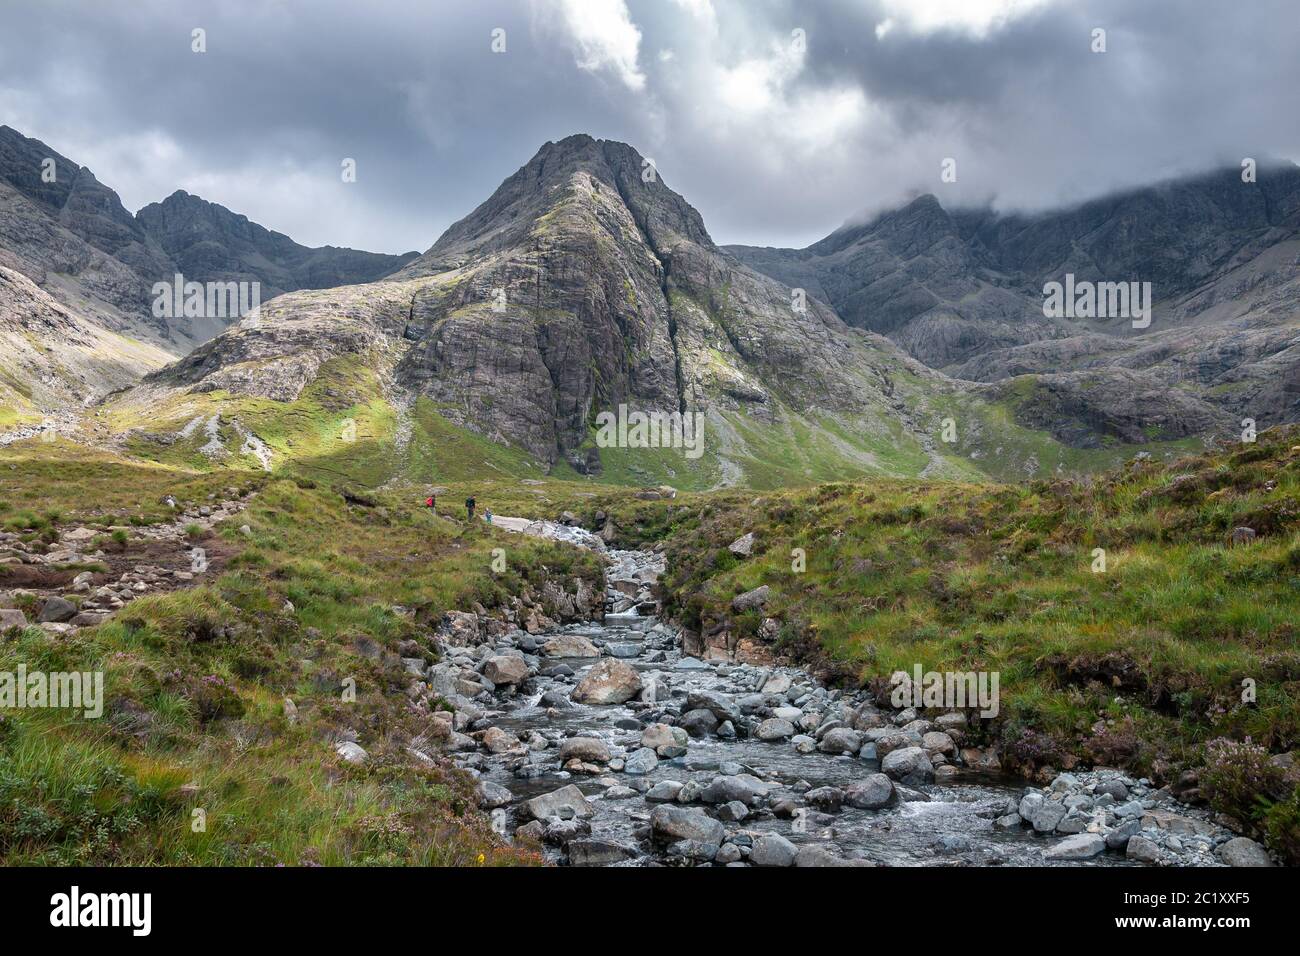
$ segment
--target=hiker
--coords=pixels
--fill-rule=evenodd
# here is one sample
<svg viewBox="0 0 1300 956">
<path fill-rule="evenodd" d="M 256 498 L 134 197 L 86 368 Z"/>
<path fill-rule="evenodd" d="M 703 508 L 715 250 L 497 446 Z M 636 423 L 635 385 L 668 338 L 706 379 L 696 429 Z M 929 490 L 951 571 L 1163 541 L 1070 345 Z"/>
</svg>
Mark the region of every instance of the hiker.
<svg viewBox="0 0 1300 956">
<path fill-rule="evenodd" d="M 490 526 L 492 523 L 492 513 L 489 509 L 485 509 L 485 520 Z"/>
<path fill-rule="evenodd" d="M 436 515 L 436 495 L 431 494 L 426 498 L 425 504 L 430 510 L 432 514 Z"/>
<path fill-rule="evenodd" d="M 468 520 L 472 521 L 474 516 L 474 512 L 476 504 L 476 499 L 472 496 L 466 499 L 465 504 L 467 511 Z"/>
</svg>

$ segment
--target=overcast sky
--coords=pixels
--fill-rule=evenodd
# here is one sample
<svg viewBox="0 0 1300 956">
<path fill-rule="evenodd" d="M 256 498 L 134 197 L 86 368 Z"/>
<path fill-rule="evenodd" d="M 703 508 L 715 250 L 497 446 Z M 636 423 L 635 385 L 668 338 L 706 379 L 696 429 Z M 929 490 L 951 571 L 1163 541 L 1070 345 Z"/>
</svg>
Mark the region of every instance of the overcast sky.
<svg viewBox="0 0 1300 956">
<path fill-rule="evenodd" d="M 844 223 L 921 192 L 934 192 L 946 206 L 990 203 L 1003 210 L 1042 208 L 1250 157 L 1300 159 L 1300 19 L 1296 0 L 478 0 L 42 0 L 33 4 L 0 0 L 0 120 L 91 168 L 133 211 L 182 187 L 309 245 L 332 244 L 389 252 L 424 250 L 548 141 L 579 132 L 626 141 L 655 161 L 663 180 L 697 207 L 718 242 L 804 246 Z M 341 182 L 342 159 L 356 159 L 357 182 Z M 956 159 L 956 183 L 939 179 L 944 158 Z M 193 29 L 205 29 L 207 53 L 192 52 Z M 1105 30 L 1105 53 L 1093 53 L 1093 30 Z M 505 52 L 492 51 L 495 29 L 504 30 Z"/>
</svg>

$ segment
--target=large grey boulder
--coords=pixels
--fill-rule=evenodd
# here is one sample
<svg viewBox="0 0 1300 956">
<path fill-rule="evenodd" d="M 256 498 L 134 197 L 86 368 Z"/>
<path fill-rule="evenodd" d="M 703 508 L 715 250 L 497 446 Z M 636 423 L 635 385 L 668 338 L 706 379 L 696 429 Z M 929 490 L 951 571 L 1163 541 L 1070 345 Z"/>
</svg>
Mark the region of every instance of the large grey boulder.
<svg viewBox="0 0 1300 956">
<path fill-rule="evenodd" d="M 546 820 L 552 817 L 563 819 L 580 819 L 592 816 L 594 811 L 577 785 L 570 784 L 549 793 L 534 797 L 524 802 L 522 808 L 525 814 L 537 820 Z"/>
<path fill-rule="evenodd" d="M 788 867 L 794 864 L 798 851 L 797 847 L 787 839 L 776 833 L 765 833 L 755 839 L 750 856 L 750 862 L 754 865 L 762 867 Z"/>
<path fill-rule="evenodd" d="M 1062 860 L 1072 860 L 1089 859 L 1103 852 L 1105 848 L 1105 841 L 1099 834 L 1091 833 L 1081 833 L 1066 837 L 1050 848 L 1044 854 L 1045 859 Z"/>
<path fill-rule="evenodd" d="M 579 682 L 570 695 L 575 702 L 599 705 L 621 704 L 635 697 L 642 689 L 642 680 L 634 668 L 621 660 L 606 658 L 595 664 Z"/>
<path fill-rule="evenodd" d="M 725 834 L 725 828 L 721 822 L 709 816 L 702 810 L 665 804 L 660 804 L 651 812 L 651 829 L 655 839 L 665 843 L 673 843 L 683 840 L 689 840 L 710 844 L 715 848 L 720 845 Z"/>
<path fill-rule="evenodd" d="M 859 809 L 880 809 L 890 804 L 894 798 L 894 785 L 887 775 L 878 772 L 849 785 L 845 791 L 844 802 L 850 806 Z"/>
<path fill-rule="evenodd" d="M 1272 867 L 1274 864 L 1263 847 L 1255 841 L 1244 837 L 1237 837 L 1226 842 L 1215 851 L 1216 855 L 1221 862 L 1230 867 Z"/>
<path fill-rule="evenodd" d="M 881 762 L 881 771 L 892 779 L 911 786 L 933 782 L 934 777 L 933 766 L 926 751 L 920 747 L 908 747 L 890 752 Z"/>
</svg>

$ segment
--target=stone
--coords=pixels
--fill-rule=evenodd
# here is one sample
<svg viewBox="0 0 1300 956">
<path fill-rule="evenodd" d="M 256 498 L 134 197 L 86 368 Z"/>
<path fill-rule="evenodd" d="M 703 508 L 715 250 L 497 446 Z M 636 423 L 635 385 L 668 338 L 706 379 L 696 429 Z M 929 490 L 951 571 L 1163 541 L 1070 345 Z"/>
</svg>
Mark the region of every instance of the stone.
<svg viewBox="0 0 1300 956">
<path fill-rule="evenodd" d="M 688 733 L 691 738 L 703 738 L 713 734 L 718 727 L 718 718 L 709 710 L 701 708 L 688 711 L 683 714 L 679 722 L 679 726 Z"/>
<path fill-rule="evenodd" d="M 794 735 L 795 728 L 787 719 L 773 717 L 760 722 L 754 730 L 754 736 L 761 741 L 772 742 L 787 739 Z"/>
<path fill-rule="evenodd" d="M 749 532 L 731 543 L 727 548 L 734 556 L 745 558 L 751 556 L 755 542 L 755 536 L 753 532 Z"/>
<path fill-rule="evenodd" d="M 570 865 L 583 867 L 590 866 L 607 866 L 633 858 L 637 855 L 636 850 L 625 845 L 597 839 L 579 838 L 570 841 L 565 848 Z"/>
<path fill-rule="evenodd" d="M 1037 809 L 1030 820 L 1035 831 L 1041 833 L 1052 833 L 1065 816 L 1067 810 L 1062 803 L 1046 800 Z"/>
<path fill-rule="evenodd" d="M 546 657 L 573 658 L 597 658 L 601 656 L 600 650 L 586 638 L 577 634 L 561 633 L 551 637 L 542 645 L 541 654 Z"/>
<path fill-rule="evenodd" d="M 1157 844 L 1145 837 L 1139 835 L 1129 838 L 1126 849 L 1126 856 L 1138 862 L 1155 864 L 1161 859 L 1161 851 Z"/>
<path fill-rule="evenodd" d="M 1109 831 L 1105 836 L 1106 845 L 1109 849 L 1124 850 L 1132 837 L 1136 836 L 1141 830 L 1140 820 L 1130 819 Z"/>
<path fill-rule="evenodd" d="M 948 733 L 940 731 L 932 731 L 923 734 L 921 746 L 931 754 L 938 753 L 948 756 L 953 756 L 956 752 L 956 747 L 952 738 Z"/>
<path fill-rule="evenodd" d="M 748 610 L 765 607 L 770 595 L 770 586 L 763 585 L 734 597 L 732 601 L 732 610 L 738 613 L 742 613 Z"/>
<path fill-rule="evenodd" d="M 562 763 L 572 759 L 593 763 L 608 763 L 611 756 L 607 745 L 597 738 L 577 737 L 564 740 L 559 748 L 559 757 Z"/>
<path fill-rule="evenodd" d="M 806 844 L 798 848 L 793 864 L 797 868 L 826 867 L 843 867 L 870 866 L 866 861 L 849 860 L 839 856 L 824 847 L 810 844 Z"/>
<path fill-rule="evenodd" d="M 768 832 L 756 837 L 749 858 L 751 864 L 762 867 L 788 867 L 793 865 L 798 852 L 797 847 L 787 839 L 778 834 Z"/>
<path fill-rule="evenodd" d="M 1105 848 L 1105 841 L 1100 835 L 1093 833 L 1080 833 L 1062 839 L 1043 854 L 1046 859 L 1063 860 L 1072 860 L 1089 859 L 1103 852 Z"/>
<path fill-rule="evenodd" d="M 879 809 L 889 805 L 894 800 L 894 784 L 885 773 L 876 773 L 850 784 L 845 791 L 844 802 L 851 807 L 858 809 Z"/>
<path fill-rule="evenodd" d="M 28 623 L 25 616 L 21 610 L 6 608 L 0 608 L 0 632 L 13 628 L 19 628 L 26 627 Z"/>
<path fill-rule="evenodd" d="M 709 816 L 702 810 L 665 804 L 660 804 L 651 813 L 651 830 L 654 837 L 661 842 L 672 843 L 682 840 L 691 840 L 719 847 L 726 832 L 721 822 Z"/>
<path fill-rule="evenodd" d="M 1216 857 L 1228 867 L 1272 867 L 1274 864 L 1263 847 L 1255 841 L 1244 837 L 1236 837 L 1225 842 L 1215 852 Z"/>
<path fill-rule="evenodd" d="M 529 799 L 521 805 L 524 813 L 534 819 L 544 821 L 552 817 L 563 819 L 578 819 L 592 816 L 594 811 L 577 785 L 570 784 L 552 792 Z"/>
<path fill-rule="evenodd" d="M 844 792 L 836 787 L 824 786 L 808 791 L 805 795 L 805 799 L 812 805 L 823 811 L 832 812 L 839 812 L 845 796 Z"/>
<path fill-rule="evenodd" d="M 485 809 L 494 809 L 506 806 L 512 802 L 513 796 L 509 789 L 501 785 L 488 781 L 480 780 L 478 785 L 479 805 Z"/>
<path fill-rule="evenodd" d="M 688 694 L 686 706 L 688 710 L 702 709 L 709 710 L 719 721 L 728 720 L 735 722 L 739 721 L 742 715 L 738 706 L 731 700 L 723 694 L 713 691 L 693 691 Z"/>
<path fill-rule="evenodd" d="M 822 736 L 817 746 L 819 752 L 834 754 L 856 754 L 861 749 L 862 743 L 861 737 L 857 732 L 845 727 L 839 727 L 829 731 Z"/>
<path fill-rule="evenodd" d="M 749 813 L 748 807 L 742 801 L 736 800 L 722 804 L 718 809 L 718 815 L 720 819 L 730 822 L 737 822 L 742 821 L 748 817 Z"/>
<path fill-rule="evenodd" d="M 519 657 L 503 655 L 497 655 L 489 658 L 484 664 L 483 675 L 495 685 L 517 685 L 527 679 L 529 675 L 529 669 L 527 663 Z"/>
<path fill-rule="evenodd" d="M 579 682 L 570 696 L 576 702 L 598 705 L 621 704 L 635 697 L 642 689 L 641 678 L 634 668 L 621 660 L 606 658 L 595 664 Z"/>
<path fill-rule="evenodd" d="M 661 780 L 654 784 L 645 794 L 645 800 L 652 803 L 669 802 L 674 802 L 683 786 L 681 782 L 670 780 Z"/>
<path fill-rule="evenodd" d="M 517 737 L 497 726 L 490 726 L 482 734 L 482 744 L 490 753 L 499 754 L 523 750 L 523 746 Z"/>
<path fill-rule="evenodd" d="M 624 773 L 636 775 L 644 775 L 653 771 L 659 762 L 654 750 L 647 747 L 642 747 L 626 758 L 624 768 Z"/>
<path fill-rule="evenodd" d="M 361 764 L 365 762 L 368 757 L 368 753 L 354 741 L 342 741 L 337 743 L 335 749 L 339 756 L 346 762 L 356 764 Z"/>
<path fill-rule="evenodd" d="M 46 600 L 37 619 L 37 623 L 64 623 L 70 621 L 77 613 L 77 607 L 71 602 L 61 597 L 53 596 Z"/>
<path fill-rule="evenodd" d="M 919 747 L 908 747 L 893 751 L 886 755 L 881 762 L 881 771 L 892 779 L 913 786 L 933 782 L 933 766 L 926 751 Z"/>
</svg>

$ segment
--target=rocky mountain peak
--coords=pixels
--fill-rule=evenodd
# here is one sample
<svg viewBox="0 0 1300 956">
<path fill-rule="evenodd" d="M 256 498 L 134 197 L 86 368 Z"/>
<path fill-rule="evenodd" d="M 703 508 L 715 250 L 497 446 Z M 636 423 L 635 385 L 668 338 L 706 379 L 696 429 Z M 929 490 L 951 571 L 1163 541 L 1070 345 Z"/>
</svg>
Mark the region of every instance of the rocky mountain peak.
<svg viewBox="0 0 1300 956">
<path fill-rule="evenodd" d="M 406 277 L 428 276 L 459 267 L 475 257 L 511 248 L 526 240 L 538 223 L 573 191 L 586 189 L 593 183 L 603 184 L 615 192 L 651 245 L 662 252 L 672 248 L 683 238 L 710 249 L 715 248 L 698 212 L 685 199 L 665 185 L 654 166 L 633 147 L 617 141 L 596 139 L 586 134 L 576 134 L 558 141 L 545 143 L 527 163 L 506 179 L 496 191 L 471 213 L 448 228 L 431 249 L 401 272 Z"/>
</svg>

